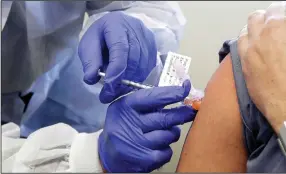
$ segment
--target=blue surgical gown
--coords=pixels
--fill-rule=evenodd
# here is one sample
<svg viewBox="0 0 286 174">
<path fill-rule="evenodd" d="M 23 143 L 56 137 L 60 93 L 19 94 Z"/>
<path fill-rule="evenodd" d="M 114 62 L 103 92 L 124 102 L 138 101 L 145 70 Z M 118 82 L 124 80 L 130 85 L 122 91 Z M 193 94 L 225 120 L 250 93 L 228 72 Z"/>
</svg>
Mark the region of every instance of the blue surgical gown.
<svg viewBox="0 0 286 174">
<path fill-rule="evenodd" d="M 183 28 L 186 22 L 177 2 L 161 1 L 54 1 L 2 1 L 2 12 L 1 87 L 2 89 L 1 94 L 2 98 L 1 109 L 2 121 L 9 122 L 14 122 L 20 125 L 21 129 L 21 135 L 25 137 L 37 129 L 57 123 L 62 122 L 70 125 L 80 132 L 93 132 L 103 127 L 107 106 L 99 102 L 98 95 L 102 86 L 101 82 L 93 86 L 86 85 L 83 81 L 83 75 L 82 66 L 77 53 L 77 47 L 81 37 L 91 24 L 107 13 L 120 10 L 128 15 L 138 18 L 154 33 L 158 50 L 161 54 L 165 54 L 169 51 L 177 51 Z M 26 107 L 21 97 L 29 93 L 34 93 Z M 158 75 L 162 67 L 159 62 L 150 77 Z"/>
</svg>

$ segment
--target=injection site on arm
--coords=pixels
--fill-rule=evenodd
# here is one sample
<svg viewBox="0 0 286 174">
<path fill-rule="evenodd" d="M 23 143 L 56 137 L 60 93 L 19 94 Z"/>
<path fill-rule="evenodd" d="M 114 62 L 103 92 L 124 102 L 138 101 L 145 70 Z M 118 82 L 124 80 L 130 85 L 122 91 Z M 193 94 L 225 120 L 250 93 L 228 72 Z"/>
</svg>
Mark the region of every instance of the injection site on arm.
<svg viewBox="0 0 286 174">
<path fill-rule="evenodd" d="M 243 139 L 242 120 L 240 116 L 232 70 L 232 66 L 230 56 L 227 56 L 213 75 L 209 82 L 205 91 L 204 99 L 185 141 L 179 162 L 177 172 L 246 172 L 246 165 L 247 155 Z"/>
</svg>

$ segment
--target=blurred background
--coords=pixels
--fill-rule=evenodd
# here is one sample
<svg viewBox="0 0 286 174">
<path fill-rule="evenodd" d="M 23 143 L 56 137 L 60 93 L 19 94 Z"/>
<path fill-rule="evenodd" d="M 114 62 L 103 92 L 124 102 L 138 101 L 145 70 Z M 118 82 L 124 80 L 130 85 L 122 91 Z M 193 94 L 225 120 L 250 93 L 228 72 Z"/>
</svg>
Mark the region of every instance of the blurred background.
<svg viewBox="0 0 286 174">
<path fill-rule="evenodd" d="M 242 27 L 246 24 L 248 15 L 252 12 L 259 9 L 265 9 L 270 5 L 271 1 L 179 1 L 179 4 L 187 20 L 183 38 L 181 42 L 179 53 L 193 58 L 190 68 L 190 73 L 192 78 L 192 82 L 196 88 L 204 89 L 206 86 L 208 81 L 219 65 L 218 60 L 218 52 L 225 40 L 237 37 Z M 173 156 L 171 161 L 158 171 L 161 172 L 175 172 L 185 138 L 191 124 L 182 125 L 181 137 L 178 142 L 172 145 L 173 152 Z"/>
</svg>

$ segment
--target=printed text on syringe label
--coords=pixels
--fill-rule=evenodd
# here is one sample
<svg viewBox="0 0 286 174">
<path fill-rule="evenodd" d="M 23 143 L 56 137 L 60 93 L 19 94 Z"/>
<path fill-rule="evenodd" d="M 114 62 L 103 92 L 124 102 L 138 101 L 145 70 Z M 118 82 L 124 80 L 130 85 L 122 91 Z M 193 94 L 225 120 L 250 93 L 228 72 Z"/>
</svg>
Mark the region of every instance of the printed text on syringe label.
<svg viewBox="0 0 286 174">
<path fill-rule="evenodd" d="M 167 86 L 178 85 L 182 85 L 183 81 L 183 79 L 178 77 L 176 73 L 176 70 L 173 65 L 174 65 L 174 62 L 178 60 L 184 67 L 184 72 L 187 73 L 189 69 L 191 61 L 191 58 L 186 56 L 180 55 L 175 53 L 169 52 L 167 57 L 165 63 L 160 79 L 159 84 L 159 86 Z"/>
</svg>

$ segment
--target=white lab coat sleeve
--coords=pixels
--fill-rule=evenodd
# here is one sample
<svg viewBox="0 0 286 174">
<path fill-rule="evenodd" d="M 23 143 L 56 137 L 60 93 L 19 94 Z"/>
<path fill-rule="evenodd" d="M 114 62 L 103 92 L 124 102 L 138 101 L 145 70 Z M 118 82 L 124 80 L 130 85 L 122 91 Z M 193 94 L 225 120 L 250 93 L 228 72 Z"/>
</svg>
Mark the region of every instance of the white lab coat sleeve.
<svg viewBox="0 0 286 174">
<path fill-rule="evenodd" d="M 97 20 L 106 14 L 115 11 L 119 10 L 126 14 L 142 20 L 146 27 L 150 29 L 154 33 L 157 46 L 158 50 L 161 54 L 166 54 L 169 50 L 174 52 L 178 50 L 184 27 L 186 23 L 186 20 L 177 2 L 169 1 L 114 1 L 110 2 L 100 9 L 92 10 L 92 2 L 89 2 L 89 5 L 87 5 L 87 10 L 89 17 L 80 35 L 80 39 L 88 28 Z"/>
<path fill-rule="evenodd" d="M 12 123 L 10 123 L 2 126 L 2 172 L 31 173 L 40 173 L 67 172 L 72 173 L 76 172 L 85 173 L 102 173 L 102 169 L 100 163 L 98 153 L 98 138 L 102 130 L 96 132 L 87 134 L 85 133 L 79 133 L 74 129 L 68 125 L 61 123 L 46 127 L 38 130 L 33 133 L 26 139 L 21 139 L 18 126 Z"/>
<path fill-rule="evenodd" d="M 103 170 L 99 159 L 98 146 L 98 140 L 99 136 L 102 131 L 103 130 L 101 130 L 94 133 L 79 133 L 75 138 L 72 144 L 70 152 L 69 161 L 70 169 L 68 170 L 69 172 L 84 173 L 103 173 Z"/>
<path fill-rule="evenodd" d="M 18 126 L 16 124 L 12 123 L 7 123 L 9 124 L 2 125 L 1 129 L 2 133 L 2 172 L 7 172 L 7 173 L 12 171 L 12 168 L 15 157 L 16 154 L 23 145 L 25 141 L 25 140 L 20 138 L 20 130 Z"/>
</svg>

